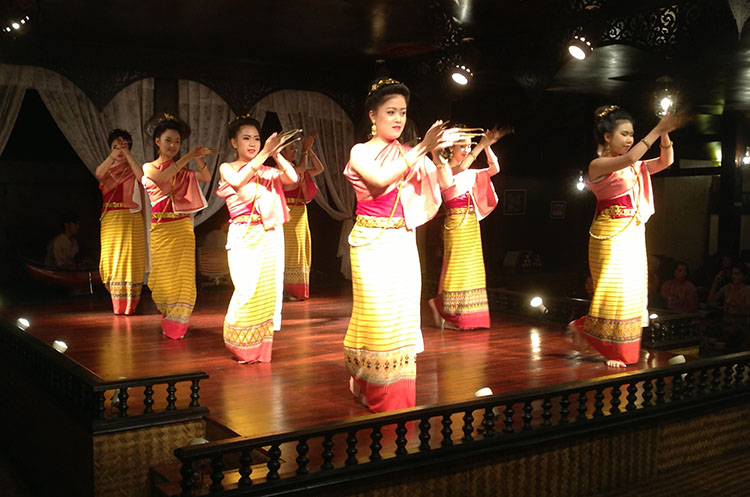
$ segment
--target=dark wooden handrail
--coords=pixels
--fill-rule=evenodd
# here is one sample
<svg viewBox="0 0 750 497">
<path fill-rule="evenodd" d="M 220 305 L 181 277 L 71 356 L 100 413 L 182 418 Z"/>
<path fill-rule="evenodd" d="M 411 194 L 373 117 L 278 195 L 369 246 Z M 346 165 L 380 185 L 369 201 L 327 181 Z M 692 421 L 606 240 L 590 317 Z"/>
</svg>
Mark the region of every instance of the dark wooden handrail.
<svg viewBox="0 0 750 497">
<path fill-rule="evenodd" d="M 646 419 L 662 418 L 693 411 L 699 406 L 712 405 L 738 399 L 747 402 L 750 395 L 750 352 L 736 354 L 636 372 L 626 372 L 591 380 L 585 380 L 484 397 L 445 405 L 426 406 L 322 424 L 282 434 L 267 434 L 251 438 L 236 438 L 177 449 L 174 454 L 182 461 L 182 496 L 192 496 L 195 463 L 209 459 L 212 470 L 211 495 L 239 495 L 271 486 L 298 489 L 333 481 L 344 471 L 350 479 L 355 471 L 364 474 L 376 463 L 381 470 L 388 460 L 400 459 L 399 470 L 405 469 L 403 456 L 442 457 L 437 455 L 477 450 L 520 441 L 531 443 L 535 438 L 571 436 L 584 430 L 595 431 L 617 424 L 641 422 Z M 251 468 L 240 456 L 239 483 L 223 487 L 224 457 L 239 454 L 246 456 L 251 450 L 270 447 L 266 481 L 254 482 L 250 479 Z M 309 469 L 306 457 L 296 458 L 299 466 L 295 474 L 282 476 L 279 472 L 280 461 L 294 461 L 294 452 L 282 456 L 280 448 L 286 444 L 296 444 L 297 453 L 305 455 L 310 449 L 308 440 L 323 439 L 324 465 L 318 470 Z M 360 461 L 357 455 L 358 433 L 374 437 L 369 460 Z M 335 435 L 346 436 L 346 447 L 337 447 L 351 455 L 343 464 L 335 465 L 332 440 Z M 419 422 L 419 447 L 407 453 L 406 424 Z M 381 448 L 381 429 L 387 426 L 397 426 L 395 445 Z M 442 441 L 431 440 L 430 421 L 439 417 L 444 428 Z M 463 427 L 453 430 L 451 418 L 465 413 Z M 454 441 L 462 429 L 465 437 Z M 472 418 L 477 411 L 481 412 L 481 419 Z"/>
<path fill-rule="evenodd" d="M 210 377 L 201 371 L 154 377 L 114 380 L 106 380 L 57 351 L 31 334 L 0 318 L 0 355 L 4 355 L 4 360 L 44 390 L 69 413 L 89 427 L 94 434 L 130 429 L 156 424 L 203 418 L 209 410 L 199 404 L 199 382 Z M 128 406 L 129 389 L 143 387 L 143 410 L 135 415 L 127 412 L 133 406 Z M 190 401 L 187 407 L 177 407 L 177 383 L 189 383 Z M 165 386 L 168 394 L 164 402 L 165 407 L 157 406 L 153 398 L 154 386 Z M 113 391 L 114 405 L 108 410 L 106 406 L 106 391 Z"/>
</svg>

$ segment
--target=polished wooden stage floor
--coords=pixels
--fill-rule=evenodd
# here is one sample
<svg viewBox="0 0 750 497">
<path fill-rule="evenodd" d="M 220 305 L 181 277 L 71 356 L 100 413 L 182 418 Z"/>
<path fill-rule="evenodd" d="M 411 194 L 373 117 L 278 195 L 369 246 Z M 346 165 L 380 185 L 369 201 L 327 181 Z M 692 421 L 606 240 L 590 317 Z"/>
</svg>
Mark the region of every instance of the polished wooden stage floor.
<svg viewBox="0 0 750 497">
<path fill-rule="evenodd" d="M 305 302 L 284 303 L 282 330 L 274 336 L 272 363 L 243 365 L 236 362 L 222 341 L 222 323 L 231 293 L 227 291 L 200 292 L 187 336 L 178 342 L 162 337 L 159 325 L 160 319 L 148 295 L 140 303 L 138 316 L 113 316 L 108 298 L 75 298 L 63 304 L 1 307 L 0 315 L 13 322 L 22 315 L 31 321 L 29 332 L 50 344 L 55 340 L 64 340 L 68 346 L 67 356 L 105 379 L 146 377 L 201 370 L 211 376 L 201 383 L 201 404 L 210 408 L 210 418 L 240 435 L 251 436 L 288 431 L 323 422 L 365 415 L 370 412 L 356 402 L 348 390 L 348 374 L 344 366 L 342 344 L 351 310 L 351 296 L 344 290 L 327 290 L 325 296 L 316 296 Z M 470 399 L 479 388 L 488 387 L 498 393 L 603 376 L 623 371 L 607 367 L 593 351 L 576 351 L 559 323 L 544 323 L 497 315 L 492 317 L 492 327 L 487 330 L 463 332 L 444 330 L 430 326 L 429 311 L 423 305 L 424 352 L 418 356 L 417 405 L 445 403 Z M 643 350 L 639 364 L 629 367 L 628 371 L 665 365 L 672 353 Z"/>
</svg>

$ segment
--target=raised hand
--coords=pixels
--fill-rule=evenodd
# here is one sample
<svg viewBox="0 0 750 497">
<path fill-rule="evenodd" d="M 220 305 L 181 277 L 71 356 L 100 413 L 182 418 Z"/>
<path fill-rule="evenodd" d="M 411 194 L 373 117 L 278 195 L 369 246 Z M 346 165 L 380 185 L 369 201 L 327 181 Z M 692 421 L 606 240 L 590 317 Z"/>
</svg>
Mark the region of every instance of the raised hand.
<svg viewBox="0 0 750 497">
<path fill-rule="evenodd" d="M 498 141 L 507 134 L 514 133 L 514 129 L 511 127 L 504 127 L 500 129 L 496 127 L 486 131 L 484 136 L 481 141 L 484 141 L 487 146 L 491 146 Z"/>
<path fill-rule="evenodd" d="M 307 151 L 311 150 L 314 140 L 316 136 L 316 132 L 314 132 L 302 140 L 302 149 L 303 151 Z"/>
<path fill-rule="evenodd" d="M 441 142 L 443 134 L 446 130 L 445 125 L 442 120 L 438 120 L 429 128 L 425 134 L 425 136 L 421 143 L 427 153 L 433 151 Z M 448 144 L 443 144 L 442 149 L 450 145 Z"/>
<path fill-rule="evenodd" d="M 262 152 L 270 156 L 275 155 L 284 147 L 280 147 L 282 140 L 278 133 L 274 133 L 269 136 L 264 145 Z"/>
</svg>

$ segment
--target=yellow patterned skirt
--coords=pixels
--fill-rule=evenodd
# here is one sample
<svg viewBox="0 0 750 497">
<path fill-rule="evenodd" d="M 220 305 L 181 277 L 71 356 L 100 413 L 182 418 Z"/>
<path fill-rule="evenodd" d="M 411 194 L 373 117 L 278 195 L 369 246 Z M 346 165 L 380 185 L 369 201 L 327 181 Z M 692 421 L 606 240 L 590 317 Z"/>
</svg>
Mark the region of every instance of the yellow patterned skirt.
<svg viewBox="0 0 750 497">
<path fill-rule="evenodd" d="M 273 318 L 277 295 L 276 280 L 276 267 L 277 257 L 281 257 L 274 242 L 272 231 L 266 231 L 261 224 L 234 223 L 230 225 L 228 236 L 228 257 L 230 272 L 235 289 L 230 302 L 224 322 L 223 333 L 225 344 L 241 363 L 271 362 L 273 338 Z"/>
<path fill-rule="evenodd" d="M 195 267 L 195 241 L 192 220 L 188 217 L 170 221 L 161 220 L 151 232 L 151 246 L 152 266 L 148 284 L 152 292 L 152 298 L 162 316 L 162 330 L 168 338 L 179 339 L 186 333 L 189 319 L 194 307 L 196 296 Z M 154 217 L 159 215 L 155 212 Z"/>
<path fill-rule="evenodd" d="M 103 215 L 101 221 L 101 250 L 99 270 L 101 279 L 111 296 L 114 314 L 130 315 L 134 313 L 140 298 L 145 273 L 146 257 L 146 249 L 143 217 L 141 213 L 132 213 L 127 209 L 107 210 Z"/>
<path fill-rule="evenodd" d="M 461 208 L 449 209 L 443 232 L 444 240 L 444 253 L 438 294 L 434 301 L 436 308 L 445 321 L 460 329 L 489 328 L 490 320 L 480 226 L 473 209 Z"/>
<path fill-rule="evenodd" d="M 645 238 L 645 225 L 636 219 L 631 222 L 631 218 L 613 218 L 601 213 L 591 226 L 591 233 L 599 238 L 616 235 L 607 241 L 591 237 L 589 243 L 589 265 L 594 287 L 594 294 L 589 312 L 583 323 L 582 336 L 607 359 L 618 360 L 630 365 L 639 361 L 642 326 L 648 323 L 647 296 L 648 271 Z"/>
<path fill-rule="evenodd" d="M 290 219 L 284 228 L 285 246 L 284 291 L 298 300 L 303 300 L 309 298 L 309 277 L 311 262 L 311 237 L 308 222 L 306 205 L 302 203 L 298 205 L 289 204 L 290 214 Z"/>
<path fill-rule="evenodd" d="M 375 412 L 380 412 L 413 407 L 416 401 L 416 343 L 421 339 L 420 313 L 421 273 L 414 231 L 407 231 L 405 227 L 393 228 L 368 227 L 363 224 L 378 225 L 367 221 L 387 219 L 358 216 L 349 238 L 353 289 L 353 310 L 344 341 L 345 364 L 351 376 L 350 387 L 359 400 Z M 392 224 L 403 225 L 403 220 L 393 218 Z"/>
</svg>

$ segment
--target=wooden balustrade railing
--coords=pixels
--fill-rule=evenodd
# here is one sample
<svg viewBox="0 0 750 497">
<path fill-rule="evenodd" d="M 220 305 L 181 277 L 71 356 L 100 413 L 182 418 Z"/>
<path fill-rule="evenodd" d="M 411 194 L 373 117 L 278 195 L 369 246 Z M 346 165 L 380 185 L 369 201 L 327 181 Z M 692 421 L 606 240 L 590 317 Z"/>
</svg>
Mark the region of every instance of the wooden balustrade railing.
<svg viewBox="0 0 750 497">
<path fill-rule="evenodd" d="M 140 378 L 106 381 L 28 333 L 0 318 L 0 355 L 3 361 L 43 390 L 71 415 L 91 428 L 93 434 L 136 428 L 163 422 L 171 422 L 202 418 L 208 413 L 208 409 L 199 404 L 200 381 L 209 377 L 205 372 L 196 372 L 147 378 Z M 130 399 L 142 388 L 142 408 L 137 411 Z M 156 397 L 155 391 L 162 391 L 166 394 L 161 397 Z M 111 394 L 111 402 L 108 409 L 107 400 Z"/>
<path fill-rule="evenodd" d="M 426 467 L 430 464 L 444 463 L 468 457 L 474 458 L 504 450 L 528 447 L 553 439 L 558 440 L 621 426 L 644 424 L 699 412 L 709 412 L 719 406 L 750 401 L 750 352 L 637 372 L 627 372 L 599 379 L 574 382 L 479 398 L 454 404 L 423 407 L 320 425 L 288 433 L 248 438 L 239 438 L 177 449 L 174 453 L 182 463 L 181 496 L 204 495 L 250 495 L 271 493 L 277 495 L 304 489 L 313 489 L 347 481 Z M 250 453 L 257 449 L 267 449 L 268 459 L 264 475 L 253 475 Z M 203 485 L 195 469 L 203 466 L 209 466 L 210 485 Z M 226 470 L 228 460 L 239 461 L 237 470 Z M 316 453 L 317 464 L 311 465 L 311 453 Z M 364 449 L 369 449 L 369 454 L 359 454 Z"/>
</svg>

